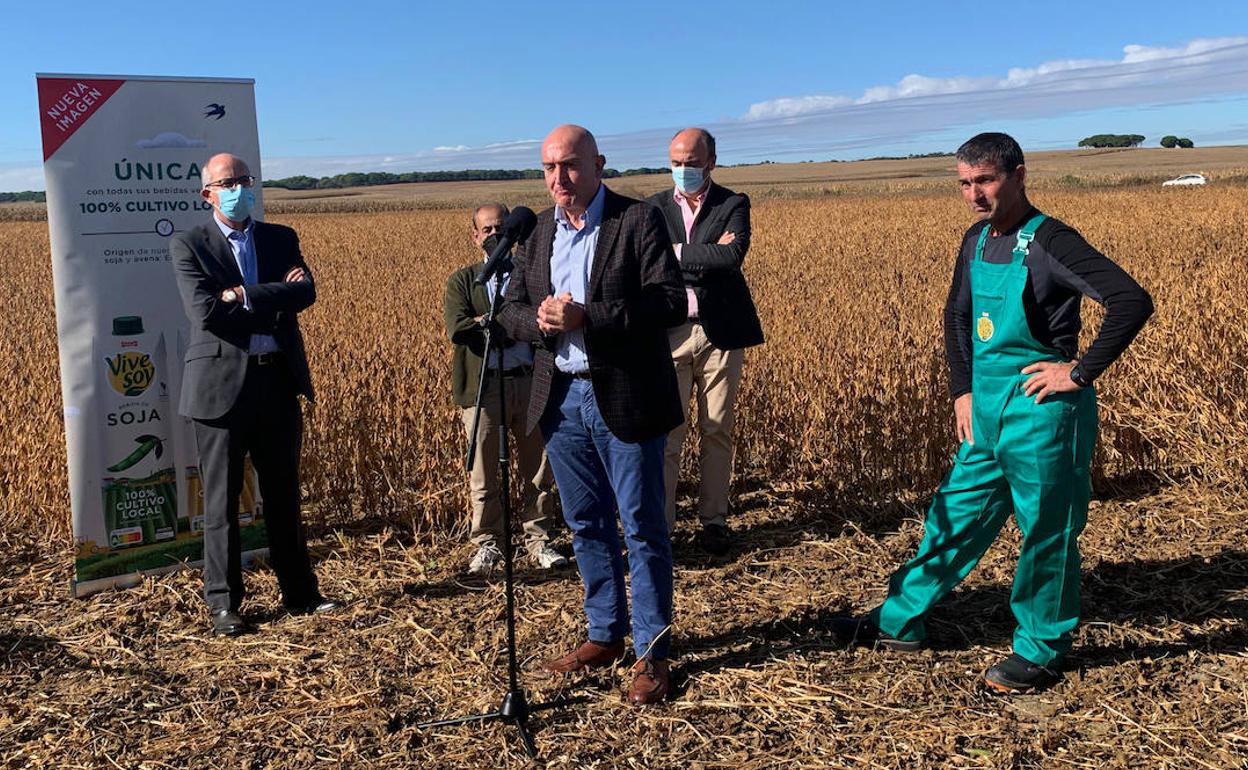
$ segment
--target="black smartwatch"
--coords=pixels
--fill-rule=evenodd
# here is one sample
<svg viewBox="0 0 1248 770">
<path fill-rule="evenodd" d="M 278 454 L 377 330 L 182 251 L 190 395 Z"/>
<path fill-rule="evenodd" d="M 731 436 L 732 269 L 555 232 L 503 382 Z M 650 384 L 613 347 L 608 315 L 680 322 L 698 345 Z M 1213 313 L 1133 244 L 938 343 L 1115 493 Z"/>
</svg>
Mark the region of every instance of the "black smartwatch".
<svg viewBox="0 0 1248 770">
<path fill-rule="evenodd" d="M 1082 388 L 1090 387 L 1091 383 L 1083 373 L 1078 364 L 1077 364 L 1070 370 L 1070 378 L 1074 383 Z"/>
</svg>

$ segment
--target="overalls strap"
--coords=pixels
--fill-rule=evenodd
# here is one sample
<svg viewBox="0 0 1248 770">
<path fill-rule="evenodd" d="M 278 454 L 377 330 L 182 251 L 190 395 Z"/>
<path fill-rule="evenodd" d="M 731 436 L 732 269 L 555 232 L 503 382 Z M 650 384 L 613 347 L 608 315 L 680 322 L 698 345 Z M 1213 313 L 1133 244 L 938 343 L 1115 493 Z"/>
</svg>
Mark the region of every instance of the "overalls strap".
<svg viewBox="0 0 1248 770">
<path fill-rule="evenodd" d="M 1038 214 L 1033 217 L 1020 229 L 1015 246 L 1012 252 L 1011 265 L 1022 265 L 1028 252 L 1030 244 L 1034 239 L 1036 230 L 1047 217 L 1043 214 Z"/>
<path fill-rule="evenodd" d="M 1028 252 L 1031 241 L 1034 240 L 1036 230 L 1047 217 L 1045 214 L 1038 214 L 1025 223 L 1018 233 L 1016 244 L 1012 252 L 1011 264 L 1016 265 L 1022 264 Z M 982 262 L 985 245 L 991 229 L 991 223 L 986 223 L 980 233 L 975 249 L 973 260 Z"/>
<path fill-rule="evenodd" d="M 982 262 L 984 249 L 991 227 L 991 222 L 985 222 L 978 239 L 974 254 L 973 261 Z"/>
</svg>

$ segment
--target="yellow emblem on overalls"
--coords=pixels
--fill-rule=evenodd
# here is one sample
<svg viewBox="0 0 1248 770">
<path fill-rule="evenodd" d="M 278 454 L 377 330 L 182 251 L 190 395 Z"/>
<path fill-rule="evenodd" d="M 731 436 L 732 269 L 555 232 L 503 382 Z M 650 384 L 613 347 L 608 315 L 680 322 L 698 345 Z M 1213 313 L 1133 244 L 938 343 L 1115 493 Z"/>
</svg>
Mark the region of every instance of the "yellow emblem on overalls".
<svg viewBox="0 0 1248 770">
<path fill-rule="evenodd" d="M 981 341 L 986 342 L 990 340 L 994 334 L 995 328 L 992 320 L 988 317 L 988 313 L 983 313 L 982 317 L 977 320 L 976 331 L 978 336 Z"/>
</svg>

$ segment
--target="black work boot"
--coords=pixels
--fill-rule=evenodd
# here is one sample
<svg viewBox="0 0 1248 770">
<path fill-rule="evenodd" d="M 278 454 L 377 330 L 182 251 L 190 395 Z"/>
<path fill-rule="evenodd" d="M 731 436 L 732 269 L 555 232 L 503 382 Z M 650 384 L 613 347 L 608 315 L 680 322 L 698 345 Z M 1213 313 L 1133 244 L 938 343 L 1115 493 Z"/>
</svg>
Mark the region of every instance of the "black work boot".
<svg viewBox="0 0 1248 770">
<path fill-rule="evenodd" d="M 916 652 L 923 647 L 923 641 L 905 641 L 897 639 L 879 629 L 867 616 L 857 618 L 845 616 L 831 618 L 830 627 L 838 642 L 846 646 L 859 646 L 903 652 Z"/>
<path fill-rule="evenodd" d="M 715 556 L 723 556 L 731 549 L 732 537 L 731 530 L 725 525 L 711 523 L 703 526 L 698 536 L 698 543 L 701 548 L 708 553 Z"/>
<path fill-rule="evenodd" d="M 984 673 L 984 682 L 990 689 L 1009 694 L 1027 694 L 1045 689 L 1060 681 L 1061 675 L 1058 671 L 1031 662 L 1017 654 L 1013 653 L 990 668 Z"/>
</svg>

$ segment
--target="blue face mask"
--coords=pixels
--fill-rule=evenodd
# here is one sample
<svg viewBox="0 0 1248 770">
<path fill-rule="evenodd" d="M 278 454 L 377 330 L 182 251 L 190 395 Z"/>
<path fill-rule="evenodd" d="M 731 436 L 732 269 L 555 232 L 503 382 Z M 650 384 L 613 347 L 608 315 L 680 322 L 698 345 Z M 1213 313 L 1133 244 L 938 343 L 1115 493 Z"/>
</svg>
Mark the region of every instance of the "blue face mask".
<svg viewBox="0 0 1248 770">
<path fill-rule="evenodd" d="M 705 180 L 704 169 L 688 166 L 672 167 L 672 176 L 676 187 L 682 194 L 689 194 L 695 192 L 701 188 Z"/>
<path fill-rule="evenodd" d="M 251 215 L 255 201 L 255 197 L 253 189 L 240 185 L 233 188 L 218 190 L 218 208 L 223 216 L 232 221 L 239 222 L 247 220 Z"/>
</svg>

